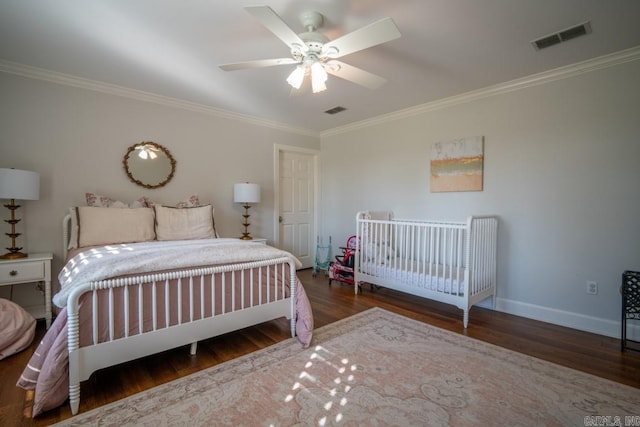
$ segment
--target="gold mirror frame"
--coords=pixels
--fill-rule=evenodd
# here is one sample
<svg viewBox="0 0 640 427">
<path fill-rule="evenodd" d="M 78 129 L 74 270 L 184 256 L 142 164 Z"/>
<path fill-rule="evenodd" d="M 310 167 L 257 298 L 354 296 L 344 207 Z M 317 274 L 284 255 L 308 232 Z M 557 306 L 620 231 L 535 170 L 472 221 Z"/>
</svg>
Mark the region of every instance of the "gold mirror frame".
<svg viewBox="0 0 640 427">
<path fill-rule="evenodd" d="M 176 161 L 172 156 L 168 149 L 156 143 L 148 141 L 144 141 L 135 144 L 128 148 L 123 160 L 123 164 L 126 174 L 132 182 L 140 186 L 150 189 L 160 188 L 167 184 L 174 176 L 176 167 Z M 157 162 L 154 167 L 150 167 L 142 162 Z M 148 158 L 145 156 L 155 156 L 154 158 Z M 143 156 L 140 152 L 144 152 Z"/>
</svg>

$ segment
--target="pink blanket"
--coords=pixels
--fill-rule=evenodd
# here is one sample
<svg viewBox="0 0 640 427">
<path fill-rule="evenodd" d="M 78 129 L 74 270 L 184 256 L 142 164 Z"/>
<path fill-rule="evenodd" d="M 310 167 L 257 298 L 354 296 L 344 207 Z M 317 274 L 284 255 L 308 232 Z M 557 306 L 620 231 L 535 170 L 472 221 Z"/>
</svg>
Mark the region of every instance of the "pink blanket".
<svg viewBox="0 0 640 427">
<path fill-rule="evenodd" d="M 63 308 L 39 345 L 16 385 L 28 390 L 35 390 L 33 416 L 59 406 L 65 402 L 68 397 L 69 378 L 68 371 L 67 329 L 67 309 Z M 297 338 L 306 349 L 312 340 L 313 318 L 308 298 L 302 284 L 298 280 L 296 288 L 296 328 Z M 80 342 L 88 342 L 91 331 L 90 319 L 85 316 L 80 316 Z"/>
</svg>

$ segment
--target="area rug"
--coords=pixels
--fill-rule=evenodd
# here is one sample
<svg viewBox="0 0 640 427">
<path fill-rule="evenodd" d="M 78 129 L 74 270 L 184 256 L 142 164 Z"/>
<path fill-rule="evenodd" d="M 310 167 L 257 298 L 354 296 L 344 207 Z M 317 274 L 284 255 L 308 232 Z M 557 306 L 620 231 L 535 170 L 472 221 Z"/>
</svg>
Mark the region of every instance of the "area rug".
<svg viewBox="0 0 640 427">
<path fill-rule="evenodd" d="M 605 419 L 622 423 L 640 415 L 640 390 L 527 356 L 422 323 L 378 308 L 374 308 L 319 329 L 310 348 L 304 350 L 296 340 L 290 339 L 272 346 L 79 415 L 56 425 L 63 426 L 110 425 L 264 426 L 318 425 L 418 426 L 545 425 L 551 426 L 592 425 Z"/>
</svg>

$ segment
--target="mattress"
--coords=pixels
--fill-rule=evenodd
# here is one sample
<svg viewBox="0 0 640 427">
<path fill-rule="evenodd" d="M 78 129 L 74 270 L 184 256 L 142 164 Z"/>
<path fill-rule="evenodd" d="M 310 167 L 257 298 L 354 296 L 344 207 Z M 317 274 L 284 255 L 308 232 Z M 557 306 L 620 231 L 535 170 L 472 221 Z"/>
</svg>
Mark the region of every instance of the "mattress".
<svg viewBox="0 0 640 427">
<path fill-rule="evenodd" d="M 465 282 L 465 275 L 466 269 L 462 267 L 453 267 L 436 264 L 430 264 L 420 263 L 414 260 L 402 260 L 398 258 L 392 262 L 384 264 L 376 263 L 369 261 L 365 261 L 359 266 L 362 273 L 382 279 L 398 281 L 408 286 L 439 292 L 460 296 L 464 296 Z"/>
</svg>

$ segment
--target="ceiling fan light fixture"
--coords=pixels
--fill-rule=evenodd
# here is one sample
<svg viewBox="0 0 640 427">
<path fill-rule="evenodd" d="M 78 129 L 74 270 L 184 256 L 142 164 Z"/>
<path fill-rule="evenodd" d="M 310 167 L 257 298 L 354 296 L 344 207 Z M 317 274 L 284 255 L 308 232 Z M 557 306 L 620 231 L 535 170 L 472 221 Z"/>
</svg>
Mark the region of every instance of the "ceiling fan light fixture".
<svg viewBox="0 0 640 427">
<path fill-rule="evenodd" d="M 327 89 L 325 83 L 328 78 L 328 75 L 323 66 L 320 62 L 314 62 L 311 66 L 311 71 L 312 89 L 313 93 L 317 93 L 323 91 Z"/>
<path fill-rule="evenodd" d="M 296 67 L 292 73 L 288 76 L 287 81 L 293 88 L 298 89 L 300 88 L 303 82 L 305 74 L 305 68 L 301 65 Z"/>
<path fill-rule="evenodd" d="M 314 11 L 304 12 L 300 17 L 305 31 L 301 33 L 294 31 L 270 6 L 248 6 L 244 9 L 259 20 L 263 26 L 288 46 L 291 54 L 291 58 L 266 59 L 219 65 L 224 71 L 270 67 L 275 65 L 294 64 L 299 66 L 285 79 L 296 90 L 301 88 L 308 73 L 313 92 L 317 93 L 327 89 L 325 85 L 328 73 L 370 89 L 376 89 L 387 80 L 359 68 L 337 61 L 338 58 L 394 40 L 401 37 L 401 33 L 391 18 L 384 18 L 370 24 L 331 40 L 317 29 L 326 21 L 322 14 Z"/>
<path fill-rule="evenodd" d="M 314 93 L 318 93 L 326 90 L 327 88 L 324 82 L 316 84 L 313 83 L 313 80 L 312 82 L 312 92 Z"/>
</svg>

